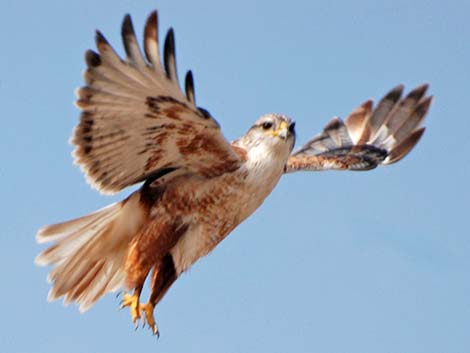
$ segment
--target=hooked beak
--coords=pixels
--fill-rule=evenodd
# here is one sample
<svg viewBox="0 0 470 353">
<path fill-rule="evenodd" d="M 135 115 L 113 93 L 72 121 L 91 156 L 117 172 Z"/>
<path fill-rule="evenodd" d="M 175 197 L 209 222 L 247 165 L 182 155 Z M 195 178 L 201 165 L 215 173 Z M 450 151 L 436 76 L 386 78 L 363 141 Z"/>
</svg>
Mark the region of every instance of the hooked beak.
<svg viewBox="0 0 470 353">
<path fill-rule="evenodd" d="M 288 124 L 284 121 L 282 121 L 279 126 L 279 127 L 275 132 L 275 136 L 277 136 L 285 140 L 286 138 L 287 140 L 288 132 Z"/>
</svg>

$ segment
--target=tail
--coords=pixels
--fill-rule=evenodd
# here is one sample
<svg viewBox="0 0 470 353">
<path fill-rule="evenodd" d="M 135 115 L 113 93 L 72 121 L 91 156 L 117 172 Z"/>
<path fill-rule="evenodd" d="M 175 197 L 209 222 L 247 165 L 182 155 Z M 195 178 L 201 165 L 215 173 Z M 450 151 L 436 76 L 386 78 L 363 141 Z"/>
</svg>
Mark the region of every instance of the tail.
<svg viewBox="0 0 470 353">
<path fill-rule="evenodd" d="M 65 296 L 64 304 L 75 301 L 82 312 L 90 308 L 100 297 L 109 292 L 115 291 L 123 286 L 125 279 L 124 264 L 129 244 L 143 222 L 144 214 L 139 204 L 138 194 L 134 194 L 125 200 L 108 206 L 93 213 L 77 219 L 41 228 L 37 233 L 37 243 L 56 242 L 36 257 L 35 263 L 42 266 L 53 265 L 54 269 L 49 273 L 48 280 L 53 284 L 48 297 L 49 301 Z"/>
</svg>

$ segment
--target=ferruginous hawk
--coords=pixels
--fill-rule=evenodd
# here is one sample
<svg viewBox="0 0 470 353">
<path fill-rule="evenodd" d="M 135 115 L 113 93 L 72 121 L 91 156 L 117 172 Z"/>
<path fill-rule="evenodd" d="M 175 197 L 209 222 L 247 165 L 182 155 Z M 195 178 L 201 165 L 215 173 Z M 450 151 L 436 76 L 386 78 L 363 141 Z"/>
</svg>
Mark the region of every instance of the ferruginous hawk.
<svg viewBox="0 0 470 353">
<path fill-rule="evenodd" d="M 130 307 L 132 321 L 137 324 L 142 317 L 155 335 L 159 332 L 153 315 L 155 307 L 176 279 L 196 261 L 207 254 L 237 226 L 255 211 L 270 193 L 284 174 L 300 171 L 343 170 L 367 170 L 399 161 L 414 147 L 425 131 L 421 126 L 431 102 L 431 97 L 425 95 L 428 85 L 421 85 L 402 98 L 403 86 L 397 86 L 384 96 L 374 109 L 372 101 L 367 101 L 352 112 L 344 122 L 338 118 L 331 120 L 320 134 L 292 154 L 295 141 L 295 122 L 282 114 L 267 114 L 258 119 L 245 135 L 229 143 L 221 133 L 220 126 L 208 111 L 196 105 L 192 72 L 186 74 L 184 95 L 179 86 L 175 60 L 174 32 L 169 29 L 164 44 L 162 65 L 159 52 L 157 11 L 148 17 L 145 27 L 142 53 L 137 42 L 130 16 L 126 15 L 121 28 L 126 58 L 120 58 L 101 33 L 96 31 L 97 52 L 88 49 L 85 55 L 87 68 L 84 74 L 85 86 L 79 89 L 77 104 L 81 111 L 80 121 L 72 136 L 75 160 L 92 186 L 102 193 L 111 194 L 143 181 L 142 187 L 122 201 L 80 218 L 42 228 L 36 236 L 39 243 L 50 242 L 54 243 L 36 258 L 36 264 L 54 266 L 48 277 L 52 285 L 48 300 L 64 297 L 64 303 L 77 302 L 81 311 L 87 310 L 104 294 L 124 288 L 127 292 L 123 297 L 122 307 Z M 145 280 L 150 274 L 151 290 L 148 302 L 141 303 L 140 296 Z"/>
</svg>

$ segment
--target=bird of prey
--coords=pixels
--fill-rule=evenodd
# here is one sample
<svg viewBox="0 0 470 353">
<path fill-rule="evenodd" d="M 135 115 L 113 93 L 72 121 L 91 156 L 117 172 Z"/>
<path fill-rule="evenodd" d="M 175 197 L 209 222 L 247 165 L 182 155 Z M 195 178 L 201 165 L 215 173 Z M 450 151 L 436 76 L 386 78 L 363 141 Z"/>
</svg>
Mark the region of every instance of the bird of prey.
<svg viewBox="0 0 470 353">
<path fill-rule="evenodd" d="M 157 12 L 153 11 L 148 18 L 145 27 L 142 53 L 137 41 L 130 16 L 125 16 L 122 25 L 122 36 L 126 57 L 122 58 L 115 52 L 100 31 L 96 32 L 97 51 L 86 50 L 85 85 L 77 91 L 77 105 L 81 111 L 80 121 L 72 136 L 75 160 L 92 186 L 102 193 L 113 194 L 139 182 L 142 186 L 123 200 L 80 218 L 44 227 L 37 232 L 38 243 L 53 242 L 36 259 L 36 264 L 53 266 L 48 278 L 52 285 L 48 300 L 64 297 L 64 303 L 76 302 L 83 312 L 109 291 L 125 290 L 121 306 L 129 307 L 134 324 L 144 319 L 155 335 L 159 332 L 154 317 L 154 309 L 176 279 L 201 257 L 206 255 L 236 227 L 254 212 L 271 192 L 283 175 L 300 171 L 345 170 L 360 171 L 394 163 L 406 156 L 424 134 L 421 126 L 431 102 L 431 97 L 426 96 L 427 85 L 421 85 L 404 96 L 402 85 L 395 87 L 373 107 L 372 101 L 366 101 L 351 113 L 345 121 L 334 117 L 321 133 L 294 152 L 295 124 L 289 117 L 279 114 L 268 114 L 259 118 L 243 136 L 232 142 L 225 140 L 218 123 L 208 111 L 196 105 L 193 77 L 190 71 L 186 74 L 184 92 L 179 87 L 175 59 L 174 31 L 169 29 L 163 47 L 163 61 L 160 57 Z M 146 278 L 150 276 L 150 295 L 146 303 L 141 302 L 140 297 Z"/>
</svg>

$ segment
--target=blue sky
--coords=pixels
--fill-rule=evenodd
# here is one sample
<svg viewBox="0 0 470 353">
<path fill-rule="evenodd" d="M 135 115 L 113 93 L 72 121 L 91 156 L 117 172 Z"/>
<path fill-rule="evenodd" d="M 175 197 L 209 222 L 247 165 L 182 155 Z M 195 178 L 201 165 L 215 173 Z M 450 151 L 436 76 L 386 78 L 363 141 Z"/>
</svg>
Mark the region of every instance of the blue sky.
<svg viewBox="0 0 470 353">
<path fill-rule="evenodd" d="M 470 351 L 470 321 L 469 158 L 470 30 L 468 1 L 328 1 L 174 1 L 1 1 L 0 6 L 0 92 L 2 132 L 0 155 L 2 242 L 0 249 L 1 289 L 0 350 L 4 352 L 126 352 L 147 351 L 174 352 L 460 352 Z M 122 54 L 119 25 L 125 13 L 132 13 L 136 30 L 140 35 L 146 16 L 155 8 L 159 9 L 162 33 L 171 25 L 175 28 L 179 74 L 190 68 L 195 74 L 197 102 L 216 116 L 229 140 L 243 134 L 259 115 L 269 112 L 285 113 L 296 120 L 300 144 L 316 133 L 334 115 L 344 116 L 369 97 L 377 99 L 399 82 L 410 88 L 427 81 L 435 100 L 426 123 L 427 131 L 417 148 L 399 164 L 365 173 L 306 173 L 286 176 L 261 208 L 238 228 L 216 250 L 179 279 L 155 311 L 162 335 L 158 342 L 146 329 L 134 332 L 127 311 L 117 311 L 118 300 L 110 294 L 82 316 L 74 306 L 64 308 L 60 302 L 47 303 L 46 269 L 34 267 L 33 259 L 40 250 L 33 237 L 39 226 L 80 216 L 127 196 L 129 189 L 113 197 L 102 196 L 89 187 L 70 156 L 72 148 L 67 142 L 79 113 L 73 105 L 74 89 L 82 84 L 83 52 L 93 46 L 94 29 L 99 28 Z"/>
</svg>

